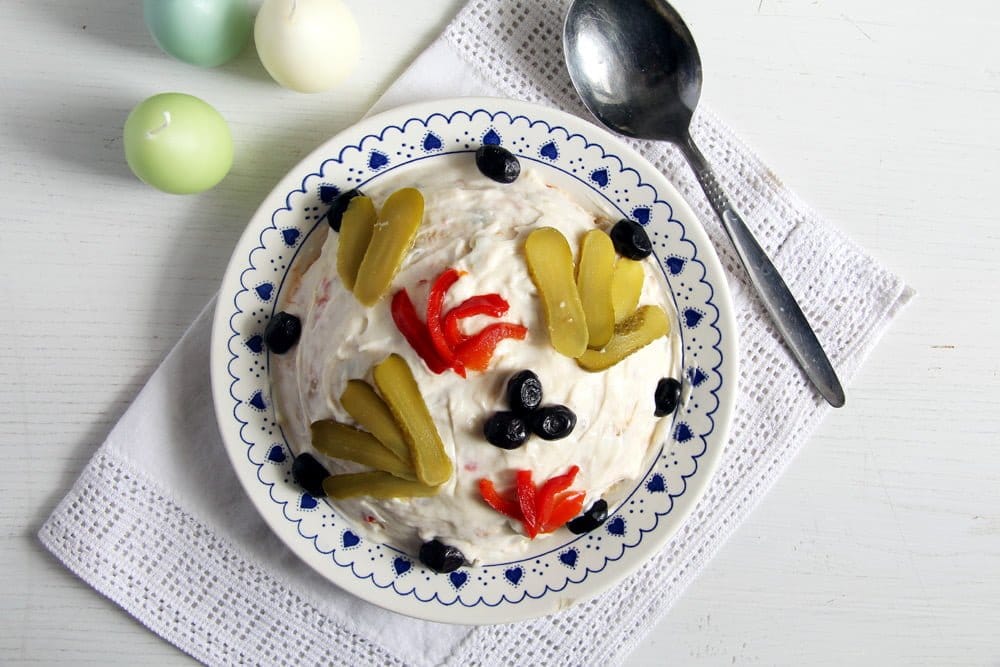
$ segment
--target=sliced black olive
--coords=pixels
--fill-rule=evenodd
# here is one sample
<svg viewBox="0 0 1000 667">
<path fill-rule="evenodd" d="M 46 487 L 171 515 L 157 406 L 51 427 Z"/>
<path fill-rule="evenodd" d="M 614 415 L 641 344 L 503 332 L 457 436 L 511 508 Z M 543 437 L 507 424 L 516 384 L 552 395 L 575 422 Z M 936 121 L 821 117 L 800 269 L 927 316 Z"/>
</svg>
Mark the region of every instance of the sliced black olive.
<svg viewBox="0 0 1000 667">
<path fill-rule="evenodd" d="M 527 414 L 538 408 L 542 401 L 542 385 L 536 374 L 529 370 L 524 370 L 514 375 L 507 383 L 506 395 L 509 406 L 512 410 L 520 414 Z"/>
<path fill-rule="evenodd" d="M 681 384 L 677 379 L 669 378 L 663 378 L 659 381 L 654 393 L 655 405 L 654 416 L 661 417 L 674 413 L 679 403 L 681 392 Z"/>
<path fill-rule="evenodd" d="M 611 238 L 616 251 L 620 255 L 633 260 L 640 260 L 649 256 L 652 252 L 652 246 L 649 238 L 644 228 L 638 222 L 627 219 L 622 219 L 614 225 L 610 233 Z"/>
<path fill-rule="evenodd" d="M 524 419 L 512 412 L 502 411 L 493 414 L 484 425 L 484 436 L 491 444 L 504 449 L 515 449 L 523 445 L 528 436 L 528 429 Z"/>
<path fill-rule="evenodd" d="M 419 553 L 419 558 L 422 563 L 432 570 L 439 573 L 447 573 L 452 572 L 465 564 L 466 560 L 463 553 L 455 547 L 446 545 L 435 539 L 422 544 Z"/>
<path fill-rule="evenodd" d="M 283 354 L 297 343 L 301 334 L 301 322 L 297 316 L 282 311 L 274 314 L 265 329 L 264 338 L 266 344 L 271 351 L 277 354 Z"/>
<path fill-rule="evenodd" d="M 521 169 L 519 161 L 511 152 L 500 146 L 489 144 L 480 147 L 476 152 L 476 164 L 482 174 L 495 181 L 506 184 L 514 182 L 519 176 Z"/>
<path fill-rule="evenodd" d="M 325 467 L 310 454 L 304 453 L 295 457 L 292 467 L 292 475 L 295 482 L 311 495 L 315 497 L 324 497 L 323 480 L 330 475 Z"/>
<path fill-rule="evenodd" d="M 607 502 L 603 499 L 599 499 L 585 512 L 572 520 L 566 524 L 568 529 L 575 534 L 583 534 L 591 531 L 602 525 L 606 520 L 608 516 L 608 507 Z"/>
<path fill-rule="evenodd" d="M 360 189 L 353 189 L 342 193 L 333 200 L 327 213 L 327 222 L 334 231 L 339 232 L 341 227 L 342 218 L 351 200 L 355 197 L 364 196 Z"/>
<path fill-rule="evenodd" d="M 569 435 L 576 425 L 576 416 L 567 406 L 557 405 L 543 407 L 536 410 L 531 414 L 530 423 L 532 432 L 545 440 L 554 440 L 563 438 Z"/>
</svg>

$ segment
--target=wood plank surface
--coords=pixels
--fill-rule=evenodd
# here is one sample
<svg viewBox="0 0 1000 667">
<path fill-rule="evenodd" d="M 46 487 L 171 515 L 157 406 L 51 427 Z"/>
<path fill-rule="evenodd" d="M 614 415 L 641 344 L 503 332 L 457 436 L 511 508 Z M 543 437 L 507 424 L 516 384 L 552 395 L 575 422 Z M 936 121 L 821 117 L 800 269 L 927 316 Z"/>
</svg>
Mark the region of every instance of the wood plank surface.
<svg viewBox="0 0 1000 667">
<path fill-rule="evenodd" d="M 706 81 L 704 98 L 801 197 L 916 288 L 918 292 L 849 388 L 849 406 L 828 419 L 770 493 L 647 640 L 635 647 L 629 665 L 811 664 L 1000 664 L 1000 353 L 996 293 L 1000 239 L 994 196 L 1000 179 L 1000 5 L 980 0 L 947 3 L 894 0 L 675 0 L 701 45 Z M 0 489 L 0 573 L 0 663 L 78 665 L 190 664 L 187 658 L 81 583 L 40 548 L 33 535 L 162 358 L 216 290 L 233 247 L 246 222 L 273 183 L 322 140 L 356 121 L 464 2 L 460 0 L 350 0 L 366 42 L 360 69 L 336 92 L 303 97 L 272 84 L 251 50 L 219 70 L 203 70 L 171 60 L 158 50 L 143 28 L 140 2 L 5 0 L 0 15 L 0 148 L 4 166 L 0 184 L 0 302 L 6 343 L 0 346 Z M 128 110 L 147 95 L 172 89 L 210 100 L 231 121 L 238 160 L 224 187 L 197 197 L 168 196 L 137 184 L 124 162 L 120 134 Z"/>
</svg>

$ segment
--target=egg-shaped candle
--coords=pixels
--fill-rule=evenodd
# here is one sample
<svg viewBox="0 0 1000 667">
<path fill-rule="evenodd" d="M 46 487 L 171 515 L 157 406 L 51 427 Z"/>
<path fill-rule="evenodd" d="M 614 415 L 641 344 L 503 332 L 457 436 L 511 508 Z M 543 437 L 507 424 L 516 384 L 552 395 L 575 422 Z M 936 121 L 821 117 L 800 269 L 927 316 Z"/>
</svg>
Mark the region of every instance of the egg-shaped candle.
<svg viewBox="0 0 1000 667">
<path fill-rule="evenodd" d="M 155 41 L 162 50 L 180 60 L 192 64 L 205 67 L 214 67 L 229 61 L 241 52 L 249 40 L 251 25 L 250 11 L 246 0 L 143 0 L 145 21 Z"/>
<path fill-rule="evenodd" d="M 127 162 L 134 174 L 142 181 L 165 192 L 176 194 L 189 194 L 204 191 L 218 184 L 226 175 L 231 167 L 233 158 L 233 145 L 230 131 L 224 119 L 212 106 L 197 97 L 180 93 L 163 93 L 149 98 L 137 105 L 128 116 L 124 128 L 124 147 Z"/>
<path fill-rule="evenodd" d="M 281 85 L 296 91 L 309 93 L 329 90 L 345 79 L 357 65 L 360 52 L 360 34 L 356 21 L 348 8 L 339 0 L 264 0 L 254 24 L 254 38 L 258 55 L 266 70 Z"/>
</svg>

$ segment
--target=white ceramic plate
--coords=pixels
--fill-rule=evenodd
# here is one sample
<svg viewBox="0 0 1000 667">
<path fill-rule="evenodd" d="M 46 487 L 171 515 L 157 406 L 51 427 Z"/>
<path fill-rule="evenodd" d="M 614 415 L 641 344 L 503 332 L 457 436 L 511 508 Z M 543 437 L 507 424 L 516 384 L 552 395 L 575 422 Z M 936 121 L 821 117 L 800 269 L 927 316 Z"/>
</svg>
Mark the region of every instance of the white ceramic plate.
<svg viewBox="0 0 1000 667">
<path fill-rule="evenodd" d="M 377 605 L 416 617 L 451 623 L 500 623 L 548 614 L 599 592 L 623 578 L 657 552 L 676 531 L 707 486 L 725 444 L 735 395 L 737 338 L 726 280 L 716 255 L 692 211 L 666 179 L 630 148 L 607 132 L 576 117 L 547 108 L 508 100 L 468 98 L 437 101 L 405 107 L 367 119 L 329 140 L 298 165 L 270 193 L 249 224 L 235 250 L 223 281 L 214 320 L 211 363 L 215 405 L 224 442 L 242 484 L 266 521 L 291 550 L 335 584 Z M 483 143 L 499 143 L 542 172 L 544 178 L 579 198 L 598 198 L 646 226 L 677 309 L 682 341 L 682 369 L 691 397 L 675 417 L 670 436 L 646 472 L 601 528 L 579 537 L 560 530 L 524 559 L 437 574 L 423 567 L 414 555 L 364 538 L 324 500 L 305 494 L 290 478 L 292 454 L 273 418 L 268 377 L 268 353 L 262 342 L 263 330 L 278 301 L 288 269 L 312 232 L 325 223 L 327 204 L 337 193 L 448 155 L 473 151 Z"/>
</svg>

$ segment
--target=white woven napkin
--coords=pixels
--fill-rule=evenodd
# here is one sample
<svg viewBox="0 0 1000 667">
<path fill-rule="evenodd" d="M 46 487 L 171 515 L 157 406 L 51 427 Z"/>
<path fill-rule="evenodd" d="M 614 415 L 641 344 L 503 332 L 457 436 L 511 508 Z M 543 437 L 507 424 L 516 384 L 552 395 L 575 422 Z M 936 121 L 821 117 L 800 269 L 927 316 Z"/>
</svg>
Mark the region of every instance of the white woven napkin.
<svg viewBox="0 0 1000 667">
<path fill-rule="evenodd" d="M 155 632 L 204 663 L 399 665 L 616 664 L 625 658 L 760 499 L 829 409 L 818 399 L 778 339 L 752 292 L 746 290 L 726 241 L 690 172 L 671 148 L 636 141 L 636 147 L 680 188 L 716 242 L 733 286 L 741 350 L 740 394 L 731 437 L 717 476 L 689 520 L 659 555 L 611 591 L 558 615 L 516 624 L 472 628 L 423 622 L 384 611 L 339 590 L 298 561 L 266 527 L 243 492 L 224 453 L 211 405 L 208 369 L 211 307 L 205 309 L 153 376 L 40 532 L 40 540 L 75 573 Z M 912 291 L 818 217 L 783 187 L 771 172 L 712 115 L 700 113 L 694 133 L 747 220 L 784 275 L 844 379 L 849 379 Z M 483 94 L 518 98 L 583 113 L 563 69 L 560 37 L 565 1 L 474 0 L 378 103 L 378 109 L 423 99 Z M 603 640 L 593 642 L 594 619 L 600 619 Z"/>
</svg>

